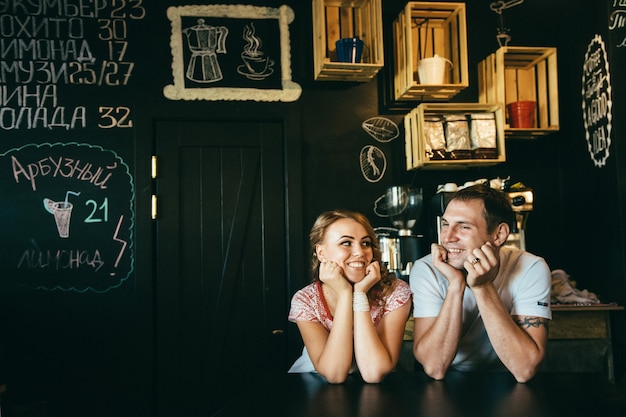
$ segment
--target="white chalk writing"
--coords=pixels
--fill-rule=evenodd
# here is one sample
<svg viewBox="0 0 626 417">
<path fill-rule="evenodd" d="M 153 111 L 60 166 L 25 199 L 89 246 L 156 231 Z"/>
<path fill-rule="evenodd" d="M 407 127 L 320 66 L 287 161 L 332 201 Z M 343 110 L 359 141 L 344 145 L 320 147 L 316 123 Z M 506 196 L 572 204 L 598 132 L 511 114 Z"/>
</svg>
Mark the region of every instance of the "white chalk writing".
<svg viewBox="0 0 626 417">
<path fill-rule="evenodd" d="M 71 129 L 88 127 L 90 115 L 97 113 L 101 120 L 98 128 L 132 128 L 131 114 L 125 114 L 111 123 L 111 115 L 102 108 L 131 109 L 123 105 L 88 107 L 82 103 L 71 105 L 62 101 L 60 93 L 63 86 L 91 86 L 119 88 L 129 84 L 136 64 L 129 57 L 129 22 L 145 19 L 146 11 L 141 0 L 0 0 L 0 129 L 7 130 L 44 128 L 49 129 Z M 78 94 L 73 99 L 85 97 Z"/>
<path fill-rule="evenodd" d="M 626 28 L 626 0 L 614 0 L 612 7 L 616 9 L 609 13 L 608 24 L 608 30 L 616 34 L 624 32 L 624 28 Z M 626 47 L 626 35 L 616 35 L 616 39 L 617 39 L 615 43 L 617 48 Z M 621 41 L 618 40 L 621 36 Z"/>
</svg>

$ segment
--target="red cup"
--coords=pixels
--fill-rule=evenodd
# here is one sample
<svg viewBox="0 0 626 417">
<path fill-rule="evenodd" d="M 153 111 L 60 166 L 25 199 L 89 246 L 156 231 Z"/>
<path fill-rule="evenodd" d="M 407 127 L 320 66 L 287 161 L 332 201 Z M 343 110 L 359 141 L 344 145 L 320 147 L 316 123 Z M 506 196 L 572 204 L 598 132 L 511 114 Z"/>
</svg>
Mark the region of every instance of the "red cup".
<svg viewBox="0 0 626 417">
<path fill-rule="evenodd" d="M 509 123 L 512 128 L 533 128 L 535 124 L 535 113 L 536 101 L 517 101 L 507 105 L 507 110 L 509 118 Z"/>
</svg>

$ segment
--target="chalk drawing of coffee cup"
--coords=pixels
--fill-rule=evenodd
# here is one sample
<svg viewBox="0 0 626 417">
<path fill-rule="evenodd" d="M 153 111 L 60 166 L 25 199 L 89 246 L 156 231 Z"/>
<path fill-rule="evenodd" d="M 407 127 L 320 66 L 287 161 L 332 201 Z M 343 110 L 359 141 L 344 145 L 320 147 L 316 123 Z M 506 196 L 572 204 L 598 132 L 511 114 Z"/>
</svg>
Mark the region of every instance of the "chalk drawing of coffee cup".
<svg viewBox="0 0 626 417">
<path fill-rule="evenodd" d="M 274 61 L 268 58 L 263 52 L 259 51 L 252 53 L 244 51 L 241 55 L 242 60 L 246 66 L 241 66 L 237 69 L 241 74 L 251 79 L 261 79 L 265 78 L 273 73 L 272 67 L 274 63 Z"/>
<path fill-rule="evenodd" d="M 49 199 L 45 197 L 43 201 L 45 209 L 50 213 L 53 214 L 59 235 L 62 238 L 69 238 L 69 229 L 71 214 L 73 206 L 71 203 L 64 201 L 57 202 Z"/>
<path fill-rule="evenodd" d="M 254 25 L 252 24 L 246 26 L 242 37 L 247 43 L 241 55 L 244 65 L 240 65 L 237 69 L 238 73 L 252 80 L 261 80 L 271 75 L 273 71 L 274 60 L 268 58 L 268 57 L 260 48 L 263 42 L 255 33 Z"/>
</svg>

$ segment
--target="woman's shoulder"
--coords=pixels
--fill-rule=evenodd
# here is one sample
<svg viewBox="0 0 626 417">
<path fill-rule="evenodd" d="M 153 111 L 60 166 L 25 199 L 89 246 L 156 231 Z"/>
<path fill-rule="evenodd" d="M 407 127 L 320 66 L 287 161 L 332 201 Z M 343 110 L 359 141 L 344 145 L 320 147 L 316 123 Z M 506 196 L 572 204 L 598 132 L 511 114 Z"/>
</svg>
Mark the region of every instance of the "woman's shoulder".
<svg viewBox="0 0 626 417">
<path fill-rule="evenodd" d="M 318 282 L 313 282 L 302 288 L 295 293 L 292 300 L 304 300 L 304 299 L 308 300 L 318 298 L 320 293 L 320 287 Z"/>
<path fill-rule="evenodd" d="M 316 280 L 316 282 L 313 282 L 300 289 L 298 292 L 317 292 L 318 286 L 319 288 L 319 284 Z"/>
<path fill-rule="evenodd" d="M 318 282 L 315 282 L 304 287 L 296 292 L 292 298 L 290 312 L 288 318 L 289 320 L 294 322 L 299 320 L 306 321 L 322 321 L 323 316 L 326 314 L 326 309 L 324 306 L 324 302 L 320 294 L 321 288 Z"/>
<path fill-rule="evenodd" d="M 394 292 L 399 291 L 406 291 L 406 290 L 410 291 L 410 287 L 408 283 L 404 280 L 396 277 L 393 281 L 393 284 Z"/>
<path fill-rule="evenodd" d="M 403 304 L 410 299 L 412 293 L 409 285 L 405 280 L 396 277 L 393 281 L 393 286 L 391 292 L 387 298 L 388 302 L 391 301 L 399 302 Z"/>
</svg>

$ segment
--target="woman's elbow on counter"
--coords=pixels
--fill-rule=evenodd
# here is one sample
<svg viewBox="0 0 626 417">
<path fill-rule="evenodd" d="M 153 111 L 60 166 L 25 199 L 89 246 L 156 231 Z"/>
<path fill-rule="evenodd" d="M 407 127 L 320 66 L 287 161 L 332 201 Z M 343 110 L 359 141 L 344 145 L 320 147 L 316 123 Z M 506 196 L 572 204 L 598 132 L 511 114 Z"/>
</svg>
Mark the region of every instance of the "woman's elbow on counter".
<svg viewBox="0 0 626 417">
<path fill-rule="evenodd" d="M 367 372 L 365 373 L 361 373 L 361 377 L 366 383 L 375 384 L 382 382 L 382 381 L 388 373 L 389 372 Z"/>
<path fill-rule="evenodd" d="M 341 384 L 345 382 L 347 378 L 348 374 L 346 371 L 346 373 L 342 373 L 338 372 L 339 373 L 326 374 L 322 374 L 328 383 L 333 384 Z"/>
<path fill-rule="evenodd" d="M 346 381 L 350 371 L 350 366 L 338 366 L 331 365 L 327 366 L 318 366 L 315 368 L 319 375 L 324 377 L 328 383 L 333 384 L 341 384 Z"/>
</svg>

